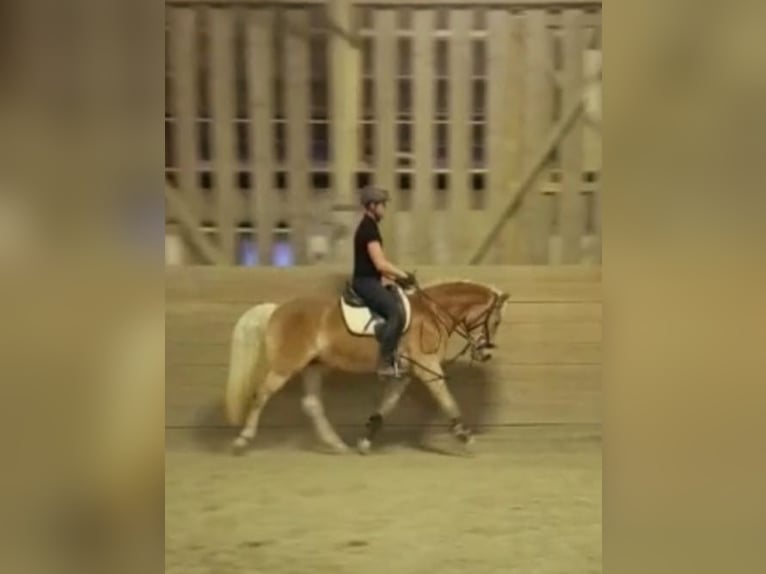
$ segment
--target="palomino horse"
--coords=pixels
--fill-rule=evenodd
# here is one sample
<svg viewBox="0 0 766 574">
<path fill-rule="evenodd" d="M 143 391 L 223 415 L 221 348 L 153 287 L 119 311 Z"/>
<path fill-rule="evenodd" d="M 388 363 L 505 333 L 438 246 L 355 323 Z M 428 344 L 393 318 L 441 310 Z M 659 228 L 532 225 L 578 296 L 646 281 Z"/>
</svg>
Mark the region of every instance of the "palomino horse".
<svg viewBox="0 0 766 574">
<path fill-rule="evenodd" d="M 304 385 L 303 409 L 312 421 L 319 439 L 338 453 L 348 450 L 325 416 L 320 394 L 323 369 L 330 368 L 357 373 L 373 373 L 377 364 L 378 344 L 374 337 L 376 319 L 348 287 L 341 297 L 303 297 L 290 300 L 280 305 L 266 303 L 253 307 L 238 320 L 233 333 L 229 377 L 226 389 L 226 409 L 229 423 L 243 427 L 233 446 L 236 453 L 242 452 L 256 435 L 260 415 L 267 402 L 293 376 L 301 372 Z M 384 417 L 393 410 L 410 380 L 410 372 L 428 388 L 449 420 L 452 434 L 465 445 L 471 442 L 471 432 L 462 423 L 458 406 L 446 384 L 442 368 L 450 335 L 457 334 L 465 340 L 464 352 L 470 350 L 472 359 L 483 362 L 490 358 L 493 341 L 509 296 L 491 287 L 468 281 L 439 282 L 408 295 L 396 287 L 406 314 L 405 328 L 400 345 L 400 355 L 409 372 L 402 378 L 389 382 L 377 410 L 367 420 L 367 433 L 358 443 L 360 452 L 368 452 L 374 437 L 382 426 Z M 267 367 L 259 372 L 259 362 L 265 353 Z"/>
</svg>

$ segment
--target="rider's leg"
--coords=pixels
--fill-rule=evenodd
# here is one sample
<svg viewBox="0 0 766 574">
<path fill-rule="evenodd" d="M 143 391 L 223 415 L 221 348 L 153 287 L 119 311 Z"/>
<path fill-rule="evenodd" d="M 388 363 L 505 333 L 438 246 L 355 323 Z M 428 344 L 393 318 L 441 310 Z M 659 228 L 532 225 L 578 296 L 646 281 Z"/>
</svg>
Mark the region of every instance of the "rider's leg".
<svg viewBox="0 0 766 574">
<path fill-rule="evenodd" d="M 358 278 L 353 281 L 353 286 L 358 295 L 363 299 L 373 312 L 381 316 L 385 322 L 380 331 L 380 347 L 381 361 L 384 373 L 379 370 L 380 374 L 395 375 L 394 363 L 399 334 L 402 329 L 404 321 L 400 307 L 395 294 L 385 288 L 381 282 L 375 278 Z"/>
<path fill-rule="evenodd" d="M 381 332 L 381 352 L 382 356 L 393 361 L 395 357 L 401 333 L 404 326 L 405 318 L 398 300 L 398 296 L 395 291 L 390 290 L 383 288 L 386 293 L 388 318 Z"/>
</svg>

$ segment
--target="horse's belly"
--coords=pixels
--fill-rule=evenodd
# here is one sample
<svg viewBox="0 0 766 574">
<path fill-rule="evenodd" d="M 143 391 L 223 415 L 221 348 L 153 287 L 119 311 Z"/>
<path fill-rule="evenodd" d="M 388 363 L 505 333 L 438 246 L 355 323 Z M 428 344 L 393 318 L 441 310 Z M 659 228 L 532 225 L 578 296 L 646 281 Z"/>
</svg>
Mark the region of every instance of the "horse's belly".
<svg viewBox="0 0 766 574">
<path fill-rule="evenodd" d="M 353 373 L 368 373 L 376 370 L 379 344 L 373 337 L 360 337 L 349 335 L 345 335 L 328 342 L 320 351 L 319 360 L 324 364 L 332 368 Z"/>
</svg>

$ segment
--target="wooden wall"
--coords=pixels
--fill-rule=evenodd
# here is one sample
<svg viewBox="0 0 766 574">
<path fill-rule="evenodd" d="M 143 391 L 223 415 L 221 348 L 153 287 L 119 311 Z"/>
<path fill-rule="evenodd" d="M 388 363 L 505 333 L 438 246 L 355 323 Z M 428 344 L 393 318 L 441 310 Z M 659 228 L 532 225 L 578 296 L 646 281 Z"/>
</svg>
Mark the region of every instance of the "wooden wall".
<svg viewBox="0 0 766 574">
<path fill-rule="evenodd" d="M 492 2 L 418 1 L 354 1 L 166 0 L 166 181 L 177 190 L 194 216 L 182 218 L 176 202 L 168 204 L 168 223 L 181 225 L 186 237 L 196 240 L 187 227 L 201 227 L 221 252 L 218 263 L 237 263 L 239 243 L 256 239 L 261 265 L 272 263 L 272 242 L 283 236 L 291 242 L 299 265 L 312 262 L 308 238 L 354 223 L 343 210 L 353 203 L 356 188 L 373 182 L 391 189 L 395 197 L 384 231 L 390 255 L 407 264 L 462 264 L 468 262 L 507 204 L 516 200 L 521 205 L 495 239 L 483 262 L 506 264 L 600 263 L 600 133 L 584 119 L 579 106 L 587 84 L 599 75 L 601 0 L 500 0 Z M 347 255 L 348 238 L 333 243 L 338 261 Z"/>
<path fill-rule="evenodd" d="M 449 371 L 450 385 L 470 422 L 481 425 L 593 423 L 600 422 L 600 393 L 602 310 L 599 270 L 567 267 L 434 267 L 418 270 L 421 280 L 466 277 L 495 285 L 512 294 L 505 322 L 498 337 L 499 353 L 489 365 L 457 366 Z M 264 301 L 278 302 L 303 293 L 338 293 L 345 277 L 341 271 L 312 268 L 246 270 L 239 268 L 222 269 L 198 267 L 169 269 L 166 274 L 166 424 L 170 427 L 210 427 L 223 425 L 222 396 L 226 379 L 231 331 L 238 317 L 251 306 Z M 338 375 L 328 379 L 326 398 L 333 423 L 360 426 L 377 400 L 381 385 L 372 377 L 353 377 Z M 267 407 L 262 423 L 272 426 L 308 426 L 299 408 L 300 383 L 295 381 Z M 400 424 L 421 424 L 439 420 L 432 400 L 419 385 L 413 385 L 390 422 Z"/>
</svg>

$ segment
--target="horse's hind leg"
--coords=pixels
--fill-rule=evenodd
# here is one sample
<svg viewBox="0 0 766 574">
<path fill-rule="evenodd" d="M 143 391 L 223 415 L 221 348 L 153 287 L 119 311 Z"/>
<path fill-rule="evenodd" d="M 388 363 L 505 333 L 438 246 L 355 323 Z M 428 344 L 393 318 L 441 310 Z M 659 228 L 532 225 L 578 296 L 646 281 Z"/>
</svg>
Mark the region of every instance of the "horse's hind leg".
<svg viewBox="0 0 766 574">
<path fill-rule="evenodd" d="M 234 453 L 241 454 L 255 437 L 257 433 L 259 419 L 264 407 L 270 398 L 283 387 L 289 378 L 289 375 L 283 375 L 270 371 L 262 384 L 257 389 L 244 425 L 239 435 L 233 443 Z"/>
<path fill-rule="evenodd" d="M 372 442 L 382 427 L 384 418 L 396 407 L 404 391 L 407 387 L 410 381 L 409 376 L 393 380 L 386 389 L 378 409 L 369 418 L 366 425 L 367 431 L 365 436 L 360 439 L 357 444 L 358 451 L 362 454 L 369 454 L 372 444 Z"/>
<path fill-rule="evenodd" d="M 302 400 L 302 407 L 304 412 L 311 420 L 314 426 L 315 431 L 319 439 L 337 453 L 344 453 L 348 452 L 348 447 L 338 435 L 327 418 L 326 418 L 321 398 L 322 376 L 322 372 L 320 367 L 310 366 L 303 371 L 304 396 Z"/>
</svg>

